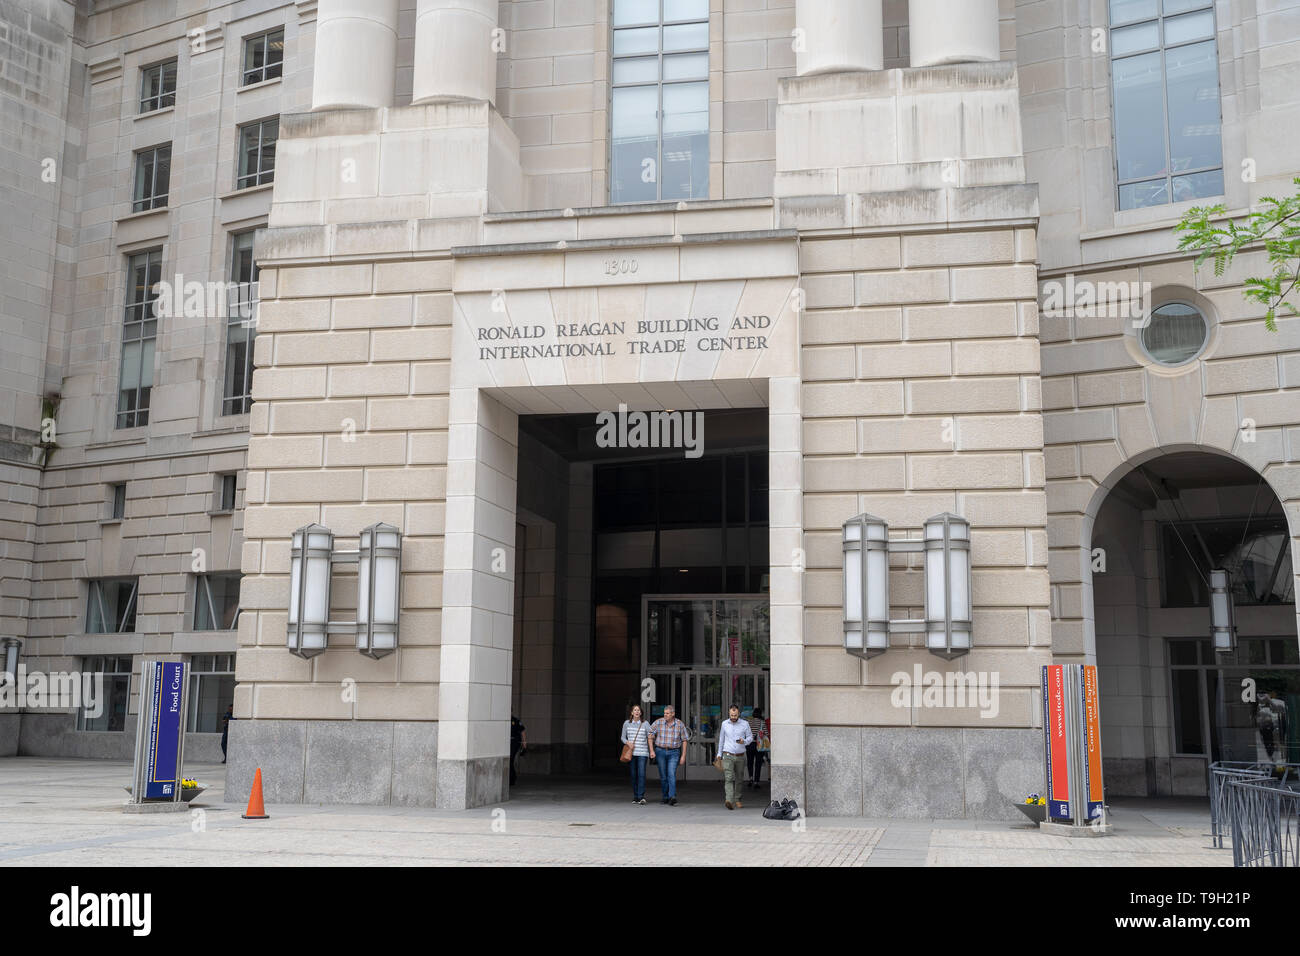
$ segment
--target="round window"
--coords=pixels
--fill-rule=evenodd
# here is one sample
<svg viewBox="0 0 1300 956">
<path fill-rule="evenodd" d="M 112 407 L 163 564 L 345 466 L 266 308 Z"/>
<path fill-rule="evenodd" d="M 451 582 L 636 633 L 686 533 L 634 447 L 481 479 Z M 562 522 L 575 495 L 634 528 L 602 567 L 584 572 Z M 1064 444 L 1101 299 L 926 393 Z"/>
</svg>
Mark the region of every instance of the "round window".
<svg viewBox="0 0 1300 956">
<path fill-rule="evenodd" d="M 1157 363 L 1167 366 L 1178 366 L 1195 359 L 1203 349 L 1208 339 L 1209 326 L 1202 314 L 1193 306 L 1179 302 L 1170 302 L 1153 309 L 1149 323 L 1141 330 L 1140 337 L 1143 349 Z"/>
</svg>

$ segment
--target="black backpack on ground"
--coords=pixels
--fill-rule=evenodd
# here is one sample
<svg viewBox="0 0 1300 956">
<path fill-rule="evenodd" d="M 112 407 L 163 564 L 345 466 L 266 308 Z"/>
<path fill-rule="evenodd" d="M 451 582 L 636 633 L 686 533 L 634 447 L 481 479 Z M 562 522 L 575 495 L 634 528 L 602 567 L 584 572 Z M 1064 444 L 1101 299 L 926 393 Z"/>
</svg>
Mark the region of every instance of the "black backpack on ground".
<svg viewBox="0 0 1300 956">
<path fill-rule="evenodd" d="M 763 812 L 763 816 L 768 819 L 788 821 L 802 818 L 802 812 L 795 801 L 787 798 L 780 801 L 773 801 Z"/>
</svg>

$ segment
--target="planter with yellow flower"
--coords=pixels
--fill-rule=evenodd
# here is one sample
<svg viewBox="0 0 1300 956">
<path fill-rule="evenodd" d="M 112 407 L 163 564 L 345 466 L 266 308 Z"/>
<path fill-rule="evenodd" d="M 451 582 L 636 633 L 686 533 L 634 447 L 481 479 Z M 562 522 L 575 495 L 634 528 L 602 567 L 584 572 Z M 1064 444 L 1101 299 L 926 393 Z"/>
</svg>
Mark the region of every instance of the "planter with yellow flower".
<svg viewBox="0 0 1300 956">
<path fill-rule="evenodd" d="M 207 788 L 199 784 L 197 780 L 191 779 L 182 779 L 182 801 L 189 802 L 202 793 Z"/>
<path fill-rule="evenodd" d="M 181 793 L 182 801 L 188 803 L 205 791 L 207 787 L 198 783 L 195 779 L 184 778 L 182 781 L 182 791 Z M 132 787 L 124 787 L 127 793 L 132 793 Z"/>
<path fill-rule="evenodd" d="M 1035 824 L 1041 824 L 1046 820 L 1047 802 L 1045 798 L 1034 792 L 1026 798 L 1024 802 L 1015 804 L 1018 809 Z"/>
</svg>

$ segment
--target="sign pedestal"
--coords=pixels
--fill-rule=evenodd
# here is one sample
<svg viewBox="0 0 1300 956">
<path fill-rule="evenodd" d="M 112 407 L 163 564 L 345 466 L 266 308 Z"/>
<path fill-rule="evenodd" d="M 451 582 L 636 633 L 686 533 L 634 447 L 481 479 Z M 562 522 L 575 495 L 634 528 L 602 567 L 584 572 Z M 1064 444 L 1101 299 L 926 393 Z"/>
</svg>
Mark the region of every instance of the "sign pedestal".
<svg viewBox="0 0 1300 956">
<path fill-rule="evenodd" d="M 1114 829 L 1107 820 L 1103 785 L 1097 671 L 1096 665 L 1044 665 L 1042 672 L 1042 693 L 1044 710 L 1046 819 L 1040 826 L 1041 830 L 1058 835 L 1087 837 L 1106 835 Z"/>
<path fill-rule="evenodd" d="M 130 801 L 123 808 L 125 812 L 144 813 L 185 811 L 188 807 L 182 799 L 184 732 L 188 685 L 187 664 L 177 661 L 145 660 L 142 664 L 139 715 Z"/>
</svg>

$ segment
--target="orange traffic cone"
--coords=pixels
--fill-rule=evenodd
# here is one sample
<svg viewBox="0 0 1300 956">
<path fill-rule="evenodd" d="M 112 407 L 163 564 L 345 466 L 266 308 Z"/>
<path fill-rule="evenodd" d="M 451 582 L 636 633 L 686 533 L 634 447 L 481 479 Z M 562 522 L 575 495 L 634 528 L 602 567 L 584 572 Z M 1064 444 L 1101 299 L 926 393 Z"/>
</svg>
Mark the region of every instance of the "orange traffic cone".
<svg viewBox="0 0 1300 956">
<path fill-rule="evenodd" d="M 265 812 L 263 801 L 262 780 L 260 766 L 256 772 L 246 812 L 242 815 L 242 819 L 253 820 L 270 819 Z"/>
</svg>

